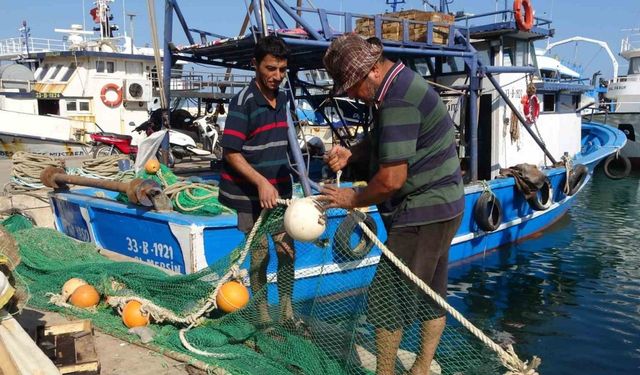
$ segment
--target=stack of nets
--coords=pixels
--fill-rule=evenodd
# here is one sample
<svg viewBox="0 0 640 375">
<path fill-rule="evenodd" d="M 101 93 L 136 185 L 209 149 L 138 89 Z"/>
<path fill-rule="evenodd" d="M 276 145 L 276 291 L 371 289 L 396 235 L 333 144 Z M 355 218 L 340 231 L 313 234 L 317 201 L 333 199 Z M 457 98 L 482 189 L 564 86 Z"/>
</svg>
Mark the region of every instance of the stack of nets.
<svg viewBox="0 0 640 375">
<path fill-rule="evenodd" d="M 221 368 L 232 374 L 375 374 L 376 330 L 368 316 L 372 293 L 388 293 L 405 287 L 407 299 L 383 307 L 391 313 L 401 310 L 416 318 L 405 325 L 395 373 L 406 373 L 420 348 L 420 323 L 434 317 L 434 312 L 415 303 L 415 289 L 401 278 L 386 280 L 382 289 L 373 290 L 370 285 L 376 270 L 375 262 L 366 262 L 376 258 L 349 259 L 350 248 L 337 249 L 334 239 L 345 228 L 334 221 L 315 243 L 295 243 L 297 264 L 305 264 L 312 257 L 320 266 L 296 268 L 294 296 L 304 291 L 312 294 L 303 300 L 294 298 L 293 313 L 299 324 L 294 326 L 282 322 L 277 287 L 276 257 L 273 244 L 269 239 L 270 255 L 267 286 L 253 294 L 247 306 L 233 313 L 225 314 L 215 309 L 206 314 L 184 335 L 190 345 L 200 351 L 217 354 L 213 356 L 196 354 L 186 349 L 180 339 L 180 329 L 186 328 L 184 324 L 173 324 L 169 319 L 149 326 L 156 335 L 151 345 L 160 352 L 182 354 L 213 368 Z M 112 335 L 131 341 L 137 340 L 137 336 L 128 333 L 117 312 L 104 301 L 104 296 L 134 296 L 150 300 L 156 305 L 181 316 L 186 316 L 199 309 L 213 292 L 218 282 L 238 259 L 245 248 L 245 242 L 239 243 L 236 249 L 206 269 L 192 275 L 169 275 L 158 269 L 141 263 L 112 261 L 105 258 L 91 245 L 73 240 L 53 230 L 41 228 L 29 228 L 26 223 L 18 224 L 4 221 L 19 245 L 22 261 L 16 271 L 27 284 L 32 295 L 30 303 L 35 307 L 91 319 L 96 327 Z M 435 356 L 443 374 L 493 374 L 502 372 L 496 356 L 482 349 L 482 345 L 450 320 Z M 59 293 L 63 284 L 71 277 L 82 278 L 97 288 L 103 297 L 95 312 L 51 304 L 51 293 Z M 255 238 L 246 248 L 250 251 L 283 227 L 284 207 L 273 210 L 257 230 Z M 266 326 L 259 316 L 256 301 L 264 297 L 269 301 L 269 313 L 273 323 Z M 374 247 L 371 254 L 379 254 L 379 250 Z M 344 214 L 343 210 L 328 215 Z M 249 267 L 248 259 L 241 267 Z"/>
</svg>

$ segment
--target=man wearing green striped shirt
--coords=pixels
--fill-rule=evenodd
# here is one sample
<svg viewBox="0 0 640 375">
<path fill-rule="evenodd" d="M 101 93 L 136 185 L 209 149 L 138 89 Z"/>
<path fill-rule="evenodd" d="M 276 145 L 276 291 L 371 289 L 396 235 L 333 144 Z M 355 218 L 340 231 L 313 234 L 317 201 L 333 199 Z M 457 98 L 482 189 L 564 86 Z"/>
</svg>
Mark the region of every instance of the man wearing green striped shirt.
<svg viewBox="0 0 640 375">
<path fill-rule="evenodd" d="M 435 90 L 419 75 L 399 62 L 390 61 L 383 56 L 381 43 L 375 38 L 366 40 L 355 34 L 346 34 L 333 41 L 324 57 L 324 64 L 334 81 L 335 94 L 346 92 L 349 97 L 361 100 L 374 107 L 375 119 L 370 138 L 351 150 L 336 145 L 326 157 L 327 164 L 335 171 L 342 169 L 347 163 L 368 157 L 371 174 L 367 187 L 361 190 L 328 187 L 323 190 L 323 199 L 329 202 L 329 207 L 356 208 L 376 204 L 385 224 L 387 232 L 387 246 L 409 269 L 442 297 L 446 297 L 448 257 L 451 242 L 459 226 L 464 208 L 464 190 L 455 142 L 455 129 L 444 104 Z M 382 257 L 368 295 L 368 319 L 376 328 L 377 374 L 393 374 L 396 355 L 406 326 L 421 320 L 420 351 L 411 369 L 412 374 L 428 374 L 433 357 L 445 324 L 445 312 L 412 284 L 386 257 Z"/>
</svg>

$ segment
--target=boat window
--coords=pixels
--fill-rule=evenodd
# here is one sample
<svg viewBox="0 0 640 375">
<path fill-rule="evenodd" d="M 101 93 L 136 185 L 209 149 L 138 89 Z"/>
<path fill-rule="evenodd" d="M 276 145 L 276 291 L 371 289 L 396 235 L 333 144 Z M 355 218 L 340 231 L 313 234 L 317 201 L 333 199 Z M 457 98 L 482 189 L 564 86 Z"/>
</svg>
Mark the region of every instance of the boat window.
<svg viewBox="0 0 640 375">
<path fill-rule="evenodd" d="M 528 65 L 527 57 L 528 53 L 528 43 L 529 42 L 517 40 L 516 42 L 515 61 L 515 65 L 518 66 L 524 66 Z"/>
<path fill-rule="evenodd" d="M 464 72 L 465 66 L 464 59 L 460 57 L 446 57 L 442 64 L 442 74 L 451 73 L 457 73 Z"/>
<path fill-rule="evenodd" d="M 640 74 L 640 57 L 633 57 L 635 58 L 631 58 L 629 62 L 629 67 L 628 74 Z"/>
<path fill-rule="evenodd" d="M 97 62 L 96 60 L 96 69 L 97 73 L 114 73 L 115 71 L 115 63 L 112 61 L 102 61 L 98 60 Z"/>
<path fill-rule="evenodd" d="M 87 101 L 80 101 L 79 104 L 79 111 L 89 111 L 89 102 Z"/>
<path fill-rule="evenodd" d="M 555 108 L 556 100 L 555 94 L 543 94 L 543 99 L 542 112 L 555 112 Z"/>
<path fill-rule="evenodd" d="M 67 101 L 66 106 L 67 111 L 77 111 L 77 105 L 76 101 Z"/>
<path fill-rule="evenodd" d="M 125 64 L 126 75 L 131 75 L 142 76 L 143 74 L 143 66 L 142 62 L 134 62 L 126 61 Z"/>
<path fill-rule="evenodd" d="M 44 66 L 40 68 L 36 75 L 36 80 L 43 80 L 46 76 L 51 66 L 49 65 L 51 64 L 45 64 Z"/>
<path fill-rule="evenodd" d="M 56 65 L 51 74 L 49 77 L 50 80 L 54 80 L 55 78 L 63 67 L 63 65 L 61 64 L 57 64 L 59 65 Z"/>
<path fill-rule="evenodd" d="M 513 66 L 514 56 L 514 50 L 512 47 L 508 46 L 504 46 L 503 49 L 503 58 L 502 65 L 505 66 Z"/>
<path fill-rule="evenodd" d="M 76 65 L 75 63 L 71 63 L 61 79 L 61 81 L 66 82 L 67 82 L 75 71 L 76 69 Z"/>
</svg>

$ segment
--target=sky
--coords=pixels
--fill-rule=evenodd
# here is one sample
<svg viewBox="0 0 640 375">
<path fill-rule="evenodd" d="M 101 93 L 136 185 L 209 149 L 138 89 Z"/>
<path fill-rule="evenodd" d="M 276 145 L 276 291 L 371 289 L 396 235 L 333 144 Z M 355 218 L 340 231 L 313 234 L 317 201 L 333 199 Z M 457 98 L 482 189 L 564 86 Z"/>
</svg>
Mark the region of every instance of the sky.
<svg viewBox="0 0 640 375">
<path fill-rule="evenodd" d="M 640 28 L 640 0 L 532 0 L 536 16 L 552 20 L 556 33 L 551 42 L 575 36 L 580 36 L 605 41 L 616 56 L 620 66 L 620 74 L 626 73 L 627 63 L 618 55 L 621 39 L 629 33 L 623 29 Z M 17 37 L 23 20 L 27 21 L 33 38 L 61 38 L 61 34 L 54 32 L 54 28 L 69 28 L 71 24 L 86 24 L 88 28 L 93 24 L 88 13 L 93 6 L 94 0 L 0 0 L 0 39 Z M 243 20 L 248 0 L 177 0 L 189 27 L 229 36 L 237 35 Z M 151 44 L 151 34 L 146 0 L 117 0 L 110 5 L 116 22 L 120 27 L 120 31 L 131 35 L 133 26 L 134 42 L 138 46 Z M 584 43 L 573 43 L 552 49 L 551 55 L 565 62 L 578 65 L 587 77 L 600 70 L 606 79 L 612 76 L 611 62 L 606 52 L 600 47 Z M 347 10 L 355 13 L 376 14 L 392 10 L 385 0 L 303 0 L 305 7 L 312 3 L 315 7 L 336 10 Z M 462 11 L 472 14 L 486 13 L 512 6 L 512 1 L 498 0 L 454 0 L 448 7 L 453 12 Z M 154 0 L 158 28 L 162 33 L 164 17 L 164 0 Z M 174 42 L 178 45 L 188 43 L 177 21 L 174 19 Z M 399 5 L 399 9 L 423 9 L 423 0 L 405 0 L 405 4 Z M 124 14 L 135 14 L 133 25 Z M 547 42 L 537 42 L 536 48 L 544 48 Z M 295 0 L 283 0 L 289 4 L 295 5 Z M 430 0 L 432 4 L 440 1 Z"/>
</svg>

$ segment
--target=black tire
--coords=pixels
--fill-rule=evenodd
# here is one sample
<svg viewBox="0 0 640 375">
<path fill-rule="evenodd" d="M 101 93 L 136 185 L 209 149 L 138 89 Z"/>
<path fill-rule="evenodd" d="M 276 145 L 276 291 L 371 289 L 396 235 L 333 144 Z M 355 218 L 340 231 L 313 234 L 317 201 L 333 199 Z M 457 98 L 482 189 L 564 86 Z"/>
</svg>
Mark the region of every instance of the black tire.
<svg viewBox="0 0 640 375">
<path fill-rule="evenodd" d="M 615 180 L 621 179 L 626 177 L 630 174 L 632 166 L 630 161 L 628 158 L 621 155 L 612 154 L 607 157 L 603 166 L 605 175 L 609 178 Z M 622 170 L 617 169 L 616 166 L 622 166 Z"/>
<path fill-rule="evenodd" d="M 536 211 L 543 211 L 547 209 L 552 205 L 553 201 L 553 190 L 550 182 L 548 177 L 541 188 L 534 197 L 527 200 L 532 209 Z"/>
<path fill-rule="evenodd" d="M 93 158 L 103 157 L 113 155 L 121 154 L 122 152 L 116 147 L 112 145 L 100 144 L 96 146 L 95 146 L 93 150 Z"/>
<path fill-rule="evenodd" d="M 480 228 L 485 231 L 491 232 L 496 230 L 502 222 L 502 210 L 501 205 L 497 197 L 491 191 L 484 191 L 477 200 L 474 206 L 474 219 Z"/>
<path fill-rule="evenodd" d="M 569 191 L 567 195 L 572 196 L 578 191 L 583 184 L 589 173 L 589 168 L 582 164 L 577 164 L 572 170 L 569 176 L 568 182 L 569 186 Z"/>
<path fill-rule="evenodd" d="M 340 256 L 346 260 L 356 260 L 364 258 L 370 251 L 374 245 L 371 239 L 369 239 L 359 227 L 358 222 L 362 213 L 355 213 L 351 212 L 345 217 L 336 230 L 333 242 L 333 250 Z M 377 226 L 371 215 L 366 215 L 364 221 L 365 225 L 374 233 L 377 234 Z M 351 247 L 351 238 L 354 234 L 360 237 L 356 246 Z"/>
</svg>

